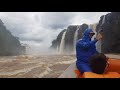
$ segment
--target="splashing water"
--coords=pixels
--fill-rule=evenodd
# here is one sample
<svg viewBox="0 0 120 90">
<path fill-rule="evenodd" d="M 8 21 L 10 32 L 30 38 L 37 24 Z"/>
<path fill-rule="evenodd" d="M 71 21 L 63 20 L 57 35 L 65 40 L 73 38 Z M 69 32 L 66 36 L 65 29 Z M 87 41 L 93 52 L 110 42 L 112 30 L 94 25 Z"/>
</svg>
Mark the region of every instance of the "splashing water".
<svg viewBox="0 0 120 90">
<path fill-rule="evenodd" d="M 75 31 L 73 43 L 74 49 L 73 53 L 75 53 L 76 47 L 76 42 L 78 39 L 78 31 L 80 27 L 78 24 L 77 29 L 76 31 Z"/>
<path fill-rule="evenodd" d="M 65 52 L 63 51 L 64 49 L 65 43 L 65 39 L 66 31 L 65 31 L 62 36 L 61 42 L 60 44 L 60 48 L 59 51 L 60 49 L 59 53 L 61 54 Z"/>
<path fill-rule="evenodd" d="M 57 45 L 57 52 L 59 52 L 59 47 Z"/>
<path fill-rule="evenodd" d="M 91 29 L 91 25 L 88 25 L 88 29 Z"/>
</svg>

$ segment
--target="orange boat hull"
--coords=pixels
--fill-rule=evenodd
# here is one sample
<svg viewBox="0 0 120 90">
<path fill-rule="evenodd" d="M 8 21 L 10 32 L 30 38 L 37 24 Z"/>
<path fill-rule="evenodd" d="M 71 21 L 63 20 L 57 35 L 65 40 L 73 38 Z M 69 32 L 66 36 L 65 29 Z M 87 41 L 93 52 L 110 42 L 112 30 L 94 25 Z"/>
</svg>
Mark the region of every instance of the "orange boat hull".
<svg viewBox="0 0 120 90">
<path fill-rule="evenodd" d="M 80 73 L 77 69 L 74 71 L 76 75 L 77 78 L 120 78 L 120 59 L 114 59 L 110 58 L 109 61 L 109 66 L 107 72 L 104 74 L 98 74 L 90 72 L 85 72 L 82 76 Z"/>
<path fill-rule="evenodd" d="M 110 64 L 108 68 L 108 72 L 116 72 L 120 73 L 120 59 L 109 59 Z"/>
</svg>

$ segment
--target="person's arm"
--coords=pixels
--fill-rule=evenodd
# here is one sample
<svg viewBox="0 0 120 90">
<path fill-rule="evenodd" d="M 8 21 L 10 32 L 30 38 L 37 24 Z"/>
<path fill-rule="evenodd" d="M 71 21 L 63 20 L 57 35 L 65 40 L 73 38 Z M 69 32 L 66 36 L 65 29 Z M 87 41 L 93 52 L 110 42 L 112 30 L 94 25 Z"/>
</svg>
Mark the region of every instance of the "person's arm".
<svg viewBox="0 0 120 90">
<path fill-rule="evenodd" d="M 84 48 L 87 49 L 91 46 L 95 44 L 95 43 L 99 40 L 95 39 L 92 41 L 86 42 L 81 40 L 78 44 Z"/>
<path fill-rule="evenodd" d="M 102 35 L 99 33 L 93 41 L 86 42 L 81 40 L 82 41 L 80 41 L 77 43 L 85 49 L 87 49 L 91 46 L 94 45 L 97 41 L 102 39 Z"/>
<path fill-rule="evenodd" d="M 102 36 L 99 32 L 97 36 L 96 37 L 96 38 L 98 41 L 102 39 Z M 96 49 L 96 54 L 99 54 L 100 52 L 99 53 Z"/>
</svg>

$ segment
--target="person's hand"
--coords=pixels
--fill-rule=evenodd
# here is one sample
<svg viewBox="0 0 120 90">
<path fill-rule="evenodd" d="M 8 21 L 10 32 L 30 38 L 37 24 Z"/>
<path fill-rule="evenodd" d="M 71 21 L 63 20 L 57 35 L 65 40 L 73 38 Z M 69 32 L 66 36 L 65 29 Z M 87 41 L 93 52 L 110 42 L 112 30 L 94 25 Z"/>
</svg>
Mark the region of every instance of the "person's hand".
<svg viewBox="0 0 120 90">
<path fill-rule="evenodd" d="M 96 37 L 97 40 L 101 40 L 102 38 L 102 36 L 99 32 L 98 35 Z"/>
</svg>

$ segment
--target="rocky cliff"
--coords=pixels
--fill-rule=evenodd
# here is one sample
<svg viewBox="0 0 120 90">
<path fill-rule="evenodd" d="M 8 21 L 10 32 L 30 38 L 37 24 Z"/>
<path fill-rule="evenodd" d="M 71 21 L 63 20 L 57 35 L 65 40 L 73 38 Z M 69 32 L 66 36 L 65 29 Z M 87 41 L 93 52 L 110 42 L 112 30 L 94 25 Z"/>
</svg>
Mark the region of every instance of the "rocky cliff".
<svg viewBox="0 0 120 90">
<path fill-rule="evenodd" d="M 100 28 L 102 31 L 102 33 L 103 37 L 101 49 L 103 50 L 100 50 L 104 53 L 120 53 L 120 12 L 113 12 L 105 15 L 105 19 L 103 25 L 102 23 L 104 16 L 102 16 L 101 15 L 100 20 L 96 28 L 97 32 Z"/>
<path fill-rule="evenodd" d="M 0 55 L 15 55 L 24 54 L 25 52 L 25 47 L 20 44 L 19 39 L 18 37 L 14 37 L 9 30 L 6 29 L 6 27 L 2 21 L 1 19 L 0 22 Z"/>
<path fill-rule="evenodd" d="M 55 40 L 52 41 L 52 45 L 51 48 L 53 49 L 57 49 L 57 47 L 60 47 L 60 44 L 63 33 L 67 30 L 65 29 L 61 31 Z"/>
<path fill-rule="evenodd" d="M 67 29 L 62 30 L 59 34 L 56 39 L 52 41 L 52 46 L 51 47 L 55 49 L 59 48 L 58 49 L 59 52 L 59 49 L 62 37 L 63 34 L 66 30 L 65 39 L 65 43 L 64 52 L 68 53 L 72 53 L 74 49 L 74 36 L 77 29 L 77 27 L 78 25 L 71 25 L 67 27 Z M 87 24 L 86 24 L 79 25 L 80 27 L 78 31 L 77 37 L 78 37 L 79 40 L 81 38 L 83 33 L 86 28 L 88 28 L 88 25 Z"/>
<path fill-rule="evenodd" d="M 74 36 L 77 29 L 77 27 L 78 25 L 74 25 L 76 26 L 72 25 L 68 27 L 67 30 L 65 40 L 65 51 L 71 53 L 74 51 L 74 37 L 76 36 Z M 77 40 L 82 38 L 83 34 L 84 31 L 86 31 L 84 30 L 88 28 L 88 25 L 86 24 L 81 24 L 83 25 L 79 25 L 79 27 L 77 36 Z"/>
</svg>

